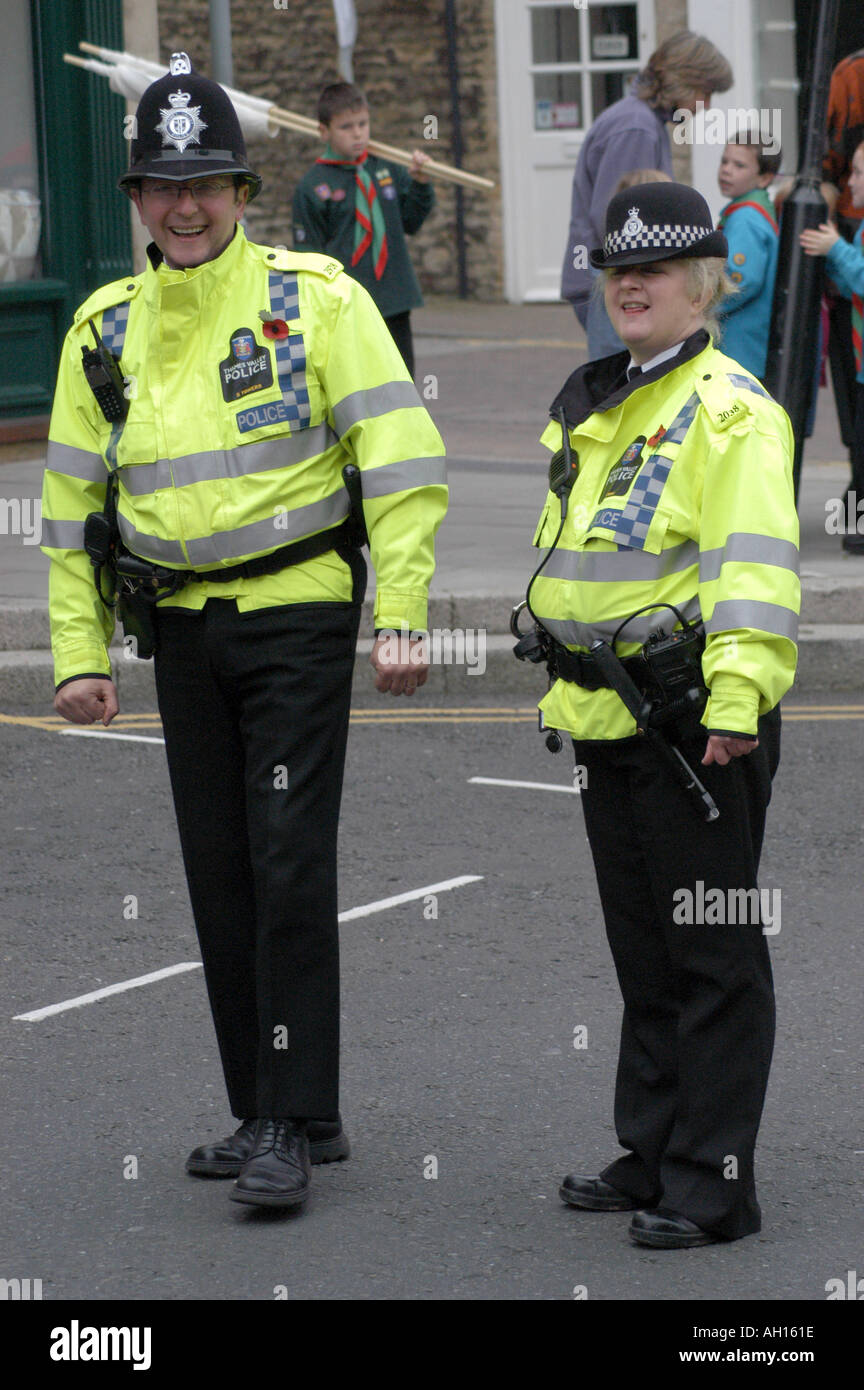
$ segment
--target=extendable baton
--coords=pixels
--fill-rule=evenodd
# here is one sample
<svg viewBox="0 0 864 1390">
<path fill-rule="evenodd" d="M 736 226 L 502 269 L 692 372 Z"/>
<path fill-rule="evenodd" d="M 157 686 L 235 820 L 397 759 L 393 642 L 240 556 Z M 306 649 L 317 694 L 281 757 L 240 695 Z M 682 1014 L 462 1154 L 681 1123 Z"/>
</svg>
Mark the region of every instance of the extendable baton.
<svg viewBox="0 0 864 1390">
<path fill-rule="evenodd" d="M 610 645 L 601 639 L 592 644 L 590 650 L 611 688 L 615 690 L 628 710 L 636 718 L 637 732 L 649 740 L 700 813 L 709 822 L 719 818 L 719 809 L 710 794 L 686 760 L 678 747 L 668 742 L 663 735 L 649 724 L 647 701 Z"/>
</svg>

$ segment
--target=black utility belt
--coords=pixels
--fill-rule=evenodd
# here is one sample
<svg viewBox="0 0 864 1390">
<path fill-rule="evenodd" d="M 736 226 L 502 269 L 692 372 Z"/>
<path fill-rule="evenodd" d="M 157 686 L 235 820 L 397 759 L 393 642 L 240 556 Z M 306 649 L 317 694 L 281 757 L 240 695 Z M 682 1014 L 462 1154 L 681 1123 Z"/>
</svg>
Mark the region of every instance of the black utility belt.
<svg viewBox="0 0 864 1390">
<path fill-rule="evenodd" d="M 298 564 L 320 556 L 332 550 L 358 547 L 353 521 L 346 520 L 336 527 L 283 547 L 269 555 L 233 566 L 203 572 L 195 571 L 186 572 L 189 580 L 200 582 L 231 582 L 237 578 L 253 578 L 276 572 L 286 567 Z"/>
<path fill-rule="evenodd" d="M 596 659 L 590 652 L 582 653 L 570 651 L 555 639 L 551 639 L 552 659 L 555 674 L 561 679 L 577 684 L 589 690 L 612 687 Z M 622 660 L 621 664 L 639 688 L 643 690 L 652 685 L 648 665 L 644 657 L 639 654 Z"/>
<path fill-rule="evenodd" d="M 132 556 L 143 567 L 149 567 L 160 587 L 173 583 L 178 588 L 189 582 L 230 583 L 238 579 L 254 578 L 273 573 L 318 557 L 332 550 L 357 549 L 359 542 L 354 524 L 349 518 L 336 527 L 282 547 L 268 555 L 238 564 L 206 571 L 172 570 Z M 124 574 L 123 558 L 118 556 L 117 573 Z"/>
</svg>

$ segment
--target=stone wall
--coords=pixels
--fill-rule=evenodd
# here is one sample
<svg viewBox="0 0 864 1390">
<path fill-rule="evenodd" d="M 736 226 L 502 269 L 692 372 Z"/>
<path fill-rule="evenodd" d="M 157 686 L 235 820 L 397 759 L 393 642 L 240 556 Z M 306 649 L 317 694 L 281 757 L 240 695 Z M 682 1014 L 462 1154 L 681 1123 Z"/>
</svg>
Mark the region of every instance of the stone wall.
<svg viewBox="0 0 864 1390">
<path fill-rule="evenodd" d="M 655 0 L 655 38 L 657 47 L 674 35 L 688 28 L 687 7 L 687 0 Z M 671 142 L 673 174 L 677 181 L 690 185 L 692 177 L 692 162 L 690 146 Z"/>
<path fill-rule="evenodd" d="M 404 148 L 420 147 L 442 162 L 452 163 L 452 123 L 444 0 L 358 0 L 359 37 L 353 53 L 354 79 L 368 94 L 373 136 Z M 234 86 L 314 119 L 318 93 L 325 84 L 339 79 L 332 0 L 288 0 L 285 9 L 269 0 L 232 0 Z M 500 182 L 493 0 L 459 0 L 457 34 L 465 168 Z M 290 204 L 297 181 L 321 151 L 317 141 L 283 130 L 273 139 L 249 143 L 250 161 L 264 179 L 264 191 L 250 208 L 247 225 L 251 237 L 261 242 L 292 244 Z M 495 193 L 463 192 L 469 297 L 485 300 L 503 296 L 502 215 L 499 189 Z M 445 294 L 458 293 L 454 185 L 436 181 L 437 206 L 410 245 L 423 290 Z M 208 7 L 203 0 L 159 0 L 160 55 L 166 62 L 171 52 L 185 48 L 197 69 L 210 75 Z M 438 140 L 424 139 L 424 117 L 436 117 Z"/>
</svg>

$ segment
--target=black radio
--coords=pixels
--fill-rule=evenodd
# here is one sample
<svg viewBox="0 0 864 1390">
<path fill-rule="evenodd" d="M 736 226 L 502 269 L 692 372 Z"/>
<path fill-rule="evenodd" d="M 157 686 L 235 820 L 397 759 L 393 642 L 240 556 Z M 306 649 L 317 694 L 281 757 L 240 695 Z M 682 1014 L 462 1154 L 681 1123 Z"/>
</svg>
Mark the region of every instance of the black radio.
<svg viewBox="0 0 864 1390">
<path fill-rule="evenodd" d="M 90 325 L 96 344 L 95 348 L 82 347 L 82 365 L 86 379 L 106 420 L 112 424 L 128 415 L 129 403 L 124 393 L 124 379 L 117 360 L 108 350 L 91 320 Z"/>
<path fill-rule="evenodd" d="M 680 697 L 690 687 L 703 685 L 701 657 L 705 644 L 704 633 L 695 627 L 689 625 L 668 635 L 661 629 L 650 636 L 642 648 L 642 654 L 653 678 L 663 693 L 672 699 Z"/>
</svg>

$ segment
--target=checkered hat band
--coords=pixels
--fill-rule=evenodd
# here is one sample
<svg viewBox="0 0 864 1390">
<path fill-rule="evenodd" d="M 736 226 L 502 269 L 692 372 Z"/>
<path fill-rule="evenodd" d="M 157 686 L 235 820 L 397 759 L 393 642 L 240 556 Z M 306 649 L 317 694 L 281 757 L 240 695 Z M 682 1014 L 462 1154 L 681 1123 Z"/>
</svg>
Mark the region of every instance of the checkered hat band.
<svg viewBox="0 0 864 1390">
<path fill-rule="evenodd" d="M 711 226 L 658 224 L 650 225 L 643 224 L 641 229 L 634 237 L 622 230 L 613 232 L 606 236 L 604 243 L 605 256 L 626 252 L 655 249 L 667 249 L 674 250 L 689 246 L 711 235 L 713 230 Z"/>
</svg>

